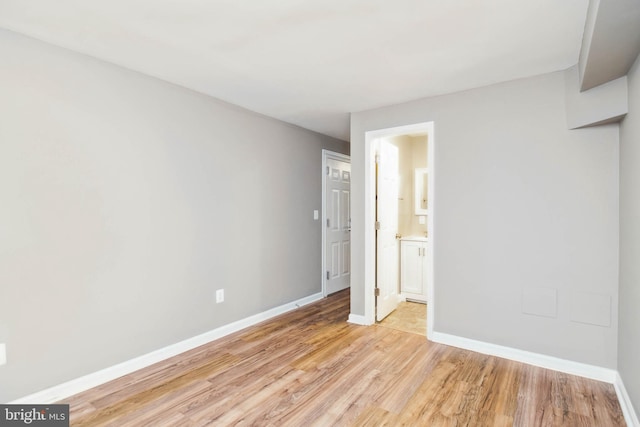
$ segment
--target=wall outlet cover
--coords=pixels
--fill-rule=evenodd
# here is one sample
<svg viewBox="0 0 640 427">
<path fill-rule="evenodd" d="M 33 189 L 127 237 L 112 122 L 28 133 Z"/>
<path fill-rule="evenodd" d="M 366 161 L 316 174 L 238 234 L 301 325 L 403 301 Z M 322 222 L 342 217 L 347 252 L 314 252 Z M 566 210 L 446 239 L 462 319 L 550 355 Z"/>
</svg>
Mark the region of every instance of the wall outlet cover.
<svg viewBox="0 0 640 427">
<path fill-rule="evenodd" d="M 3 365 L 5 365 L 7 361 L 6 358 L 6 344 L 4 343 L 0 343 L 0 366 Z"/>
<path fill-rule="evenodd" d="M 224 301 L 224 289 L 220 289 L 216 291 L 216 303 L 220 303 Z"/>
</svg>

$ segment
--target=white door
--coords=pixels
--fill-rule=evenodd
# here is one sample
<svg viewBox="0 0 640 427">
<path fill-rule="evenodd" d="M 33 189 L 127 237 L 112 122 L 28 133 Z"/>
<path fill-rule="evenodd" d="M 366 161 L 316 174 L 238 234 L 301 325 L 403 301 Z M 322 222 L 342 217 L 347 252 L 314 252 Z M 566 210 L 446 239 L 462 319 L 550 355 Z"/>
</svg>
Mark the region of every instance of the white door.
<svg viewBox="0 0 640 427">
<path fill-rule="evenodd" d="M 326 271 L 325 284 L 326 294 L 330 294 L 349 287 L 350 283 L 350 173 L 350 162 L 327 158 L 326 163 L 325 176 L 326 184 L 325 188 L 326 198 L 325 202 L 326 216 L 326 224 L 325 255 Z"/>
<path fill-rule="evenodd" d="M 385 140 L 381 140 L 379 150 L 377 169 L 377 231 L 376 235 L 377 251 L 377 282 L 378 294 L 376 300 L 376 320 L 381 321 L 398 306 L 399 268 L 399 252 L 397 236 L 398 230 L 398 217 L 399 169 L 398 148 Z"/>
</svg>

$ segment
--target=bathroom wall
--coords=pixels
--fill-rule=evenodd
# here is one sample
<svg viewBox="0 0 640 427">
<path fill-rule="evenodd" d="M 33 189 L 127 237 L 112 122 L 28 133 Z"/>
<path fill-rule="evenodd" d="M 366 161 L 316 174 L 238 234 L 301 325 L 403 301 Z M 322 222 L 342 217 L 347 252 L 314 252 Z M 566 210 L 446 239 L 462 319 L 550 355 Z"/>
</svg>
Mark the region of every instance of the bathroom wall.
<svg viewBox="0 0 640 427">
<path fill-rule="evenodd" d="M 406 235 L 416 235 L 423 236 L 426 231 L 427 233 L 427 218 L 424 216 L 424 224 L 419 223 L 420 216 L 415 215 L 415 203 L 414 199 L 415 191 L 415 184 L 414 171 L 418 168 L 427 168 L 428 162 L 427 154 L 428 150 L 428 146 L 427 135 L 418 135 L 416 136 L 410 136 L 411 145 L 411 164 L 410 168 L 411 179 L 410 214 L 408 218 L 409 219 L 408 228 Z"/>
<path fill-rule="evenodd" d="M 427 230 L 426 219 L 424 224 L 419 224 L 419 217 L 415 215 L 415 206 L 414 197 L 415 191 L 414 172 L 416 168 L 427 168 L 427 135 L 412 136 L 408 135 L 401 135 L 386 139 L 398 148 L 399 152 L 399 177 L 400 184 L 398 206 L 398 233 L 404 236 L 423 236 Z"/>
</svg>

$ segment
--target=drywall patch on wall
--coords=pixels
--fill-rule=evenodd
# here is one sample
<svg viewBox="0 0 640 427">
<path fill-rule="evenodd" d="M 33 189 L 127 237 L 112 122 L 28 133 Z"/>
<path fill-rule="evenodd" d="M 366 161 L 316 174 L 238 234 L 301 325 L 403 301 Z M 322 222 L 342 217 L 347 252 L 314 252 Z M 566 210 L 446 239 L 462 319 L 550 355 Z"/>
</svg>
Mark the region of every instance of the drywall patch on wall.
<svg viewBox="0 0 640 427">
<path fill-rule="evenodd" d="M 522 312 L 525 314 L 555 318 L 557 317 L 557 289 L 553 288 L 539 287 L 525 287 L 522 291 Z"/>
<path fill-rule="evenodd" d="M 602 294 L 576 291 L 572 293 L 570 308 L 570 321 L 581 323 L 607 327 L 611 327 L 611 296 Z"/>
</svg>

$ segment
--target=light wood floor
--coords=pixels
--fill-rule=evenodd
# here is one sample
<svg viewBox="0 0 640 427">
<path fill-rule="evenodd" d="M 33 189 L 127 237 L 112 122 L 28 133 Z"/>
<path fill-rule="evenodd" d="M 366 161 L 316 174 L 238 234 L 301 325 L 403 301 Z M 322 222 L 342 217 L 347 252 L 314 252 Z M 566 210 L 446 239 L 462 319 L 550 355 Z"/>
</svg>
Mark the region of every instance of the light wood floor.
<svg viewBox="0 0 640 427">
<path fill-rule="evenodd" d="M 408 301 L 399 302 L 397 309 L 390 314 L 379 323 L 380 326 L 420 335 L 424 337 L 426 336 L 426 328 L 427 306 L 426 304 Z"/>
<path fill-rule="evenodd" d="M 368 327 L 348 324 L 349 294 L 344 291 L 328 298 L 126 376 L 65 400 L 71 407 L 71 424 L 77 426 L 99 425 L 124 426 L 202 426 L 206 425 L 341 426 L 621 426 L 625 423 L 614 391 L 611 385 L 429 342 L 422 336 L 376 325 Z"/>
</svg>

